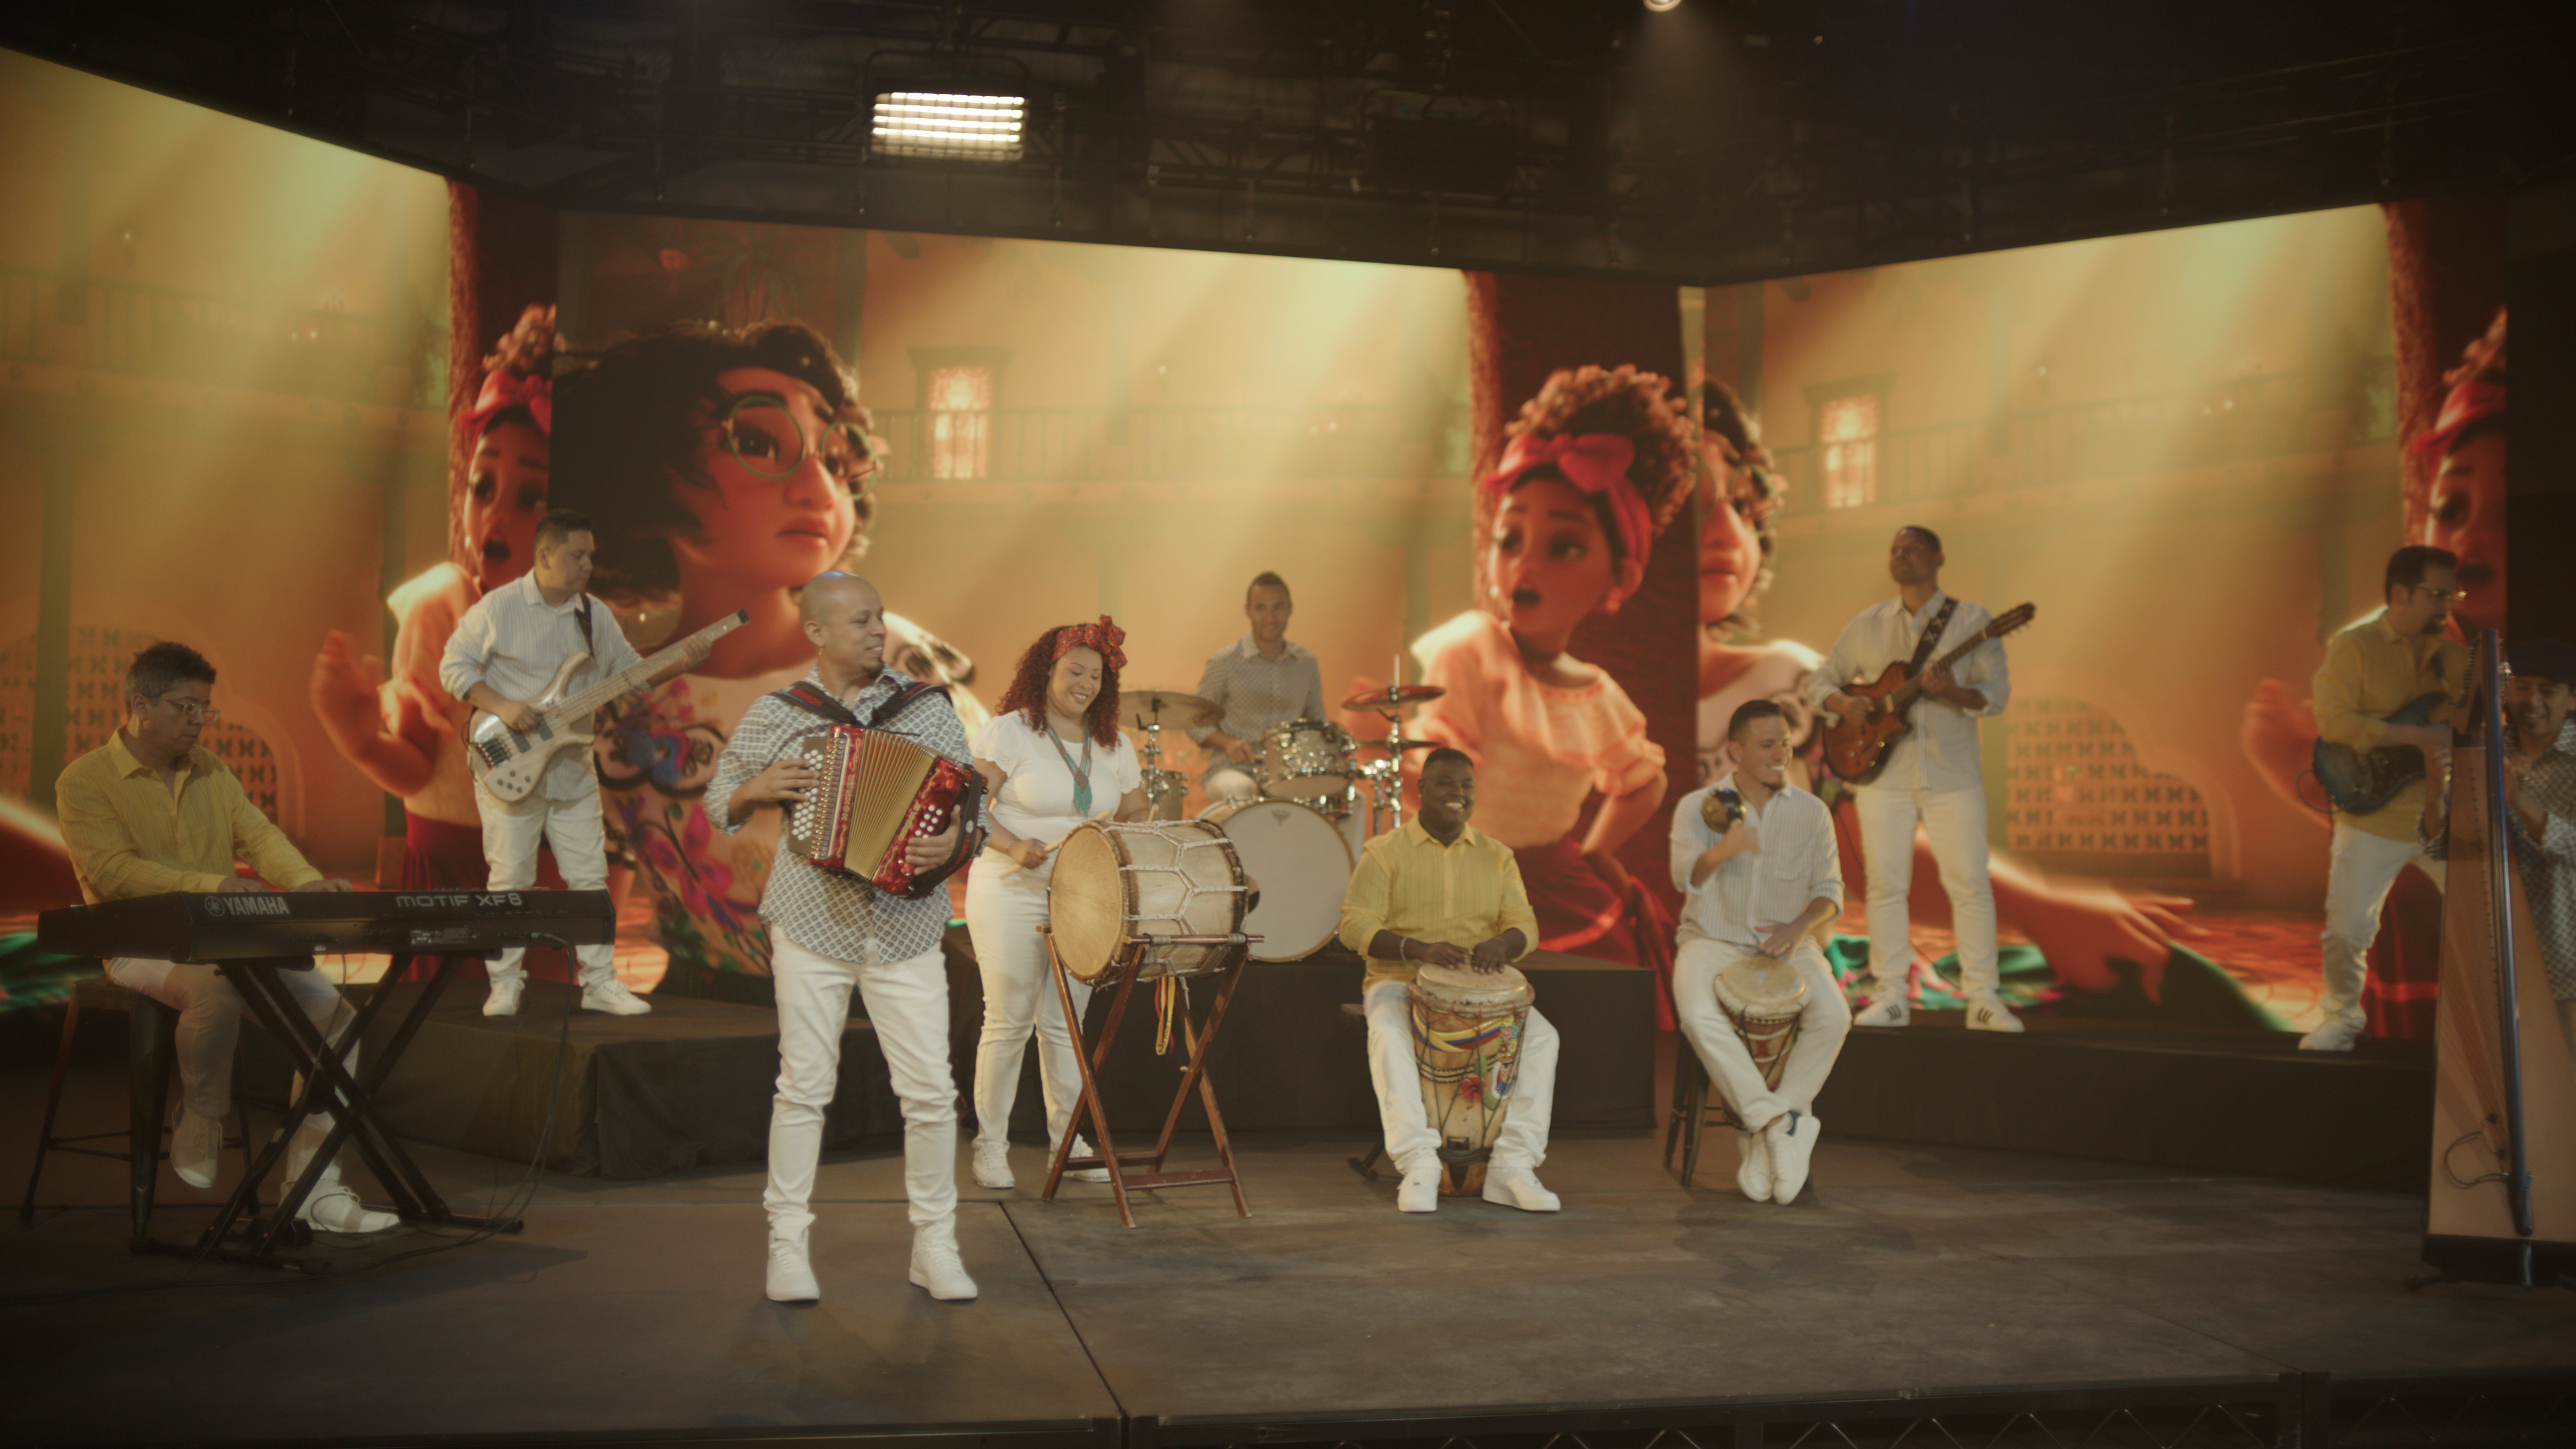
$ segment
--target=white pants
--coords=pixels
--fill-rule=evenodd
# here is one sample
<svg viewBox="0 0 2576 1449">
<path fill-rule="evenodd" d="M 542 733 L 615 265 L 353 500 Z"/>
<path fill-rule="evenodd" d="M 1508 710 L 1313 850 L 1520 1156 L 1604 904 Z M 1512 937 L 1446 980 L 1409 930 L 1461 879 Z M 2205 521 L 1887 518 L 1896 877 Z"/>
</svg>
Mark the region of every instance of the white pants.
<svg viewBox="0 0 2576 1449">
<path fill-rule="evenodd" d="M 1738 1031 L 1715 998 L 1714 981 L 1721 968 L 1752 953 L 1743 948 L 1707 939 L 1693 939 L 1678 949 L 1672 984 L 1675 1016 L 1711 1078 L 1746 1130 L 1757 1131 L 1790 1110 L 1812 1115 L 1816 1096 L 1828 1078 L 1850 1028 L 1851 1012 L 1813 936 L 1803 938 L 1788 958 L 1808 991 L 1778 1088 L 1767 1087 Z"/>
<path fill-rule="evenodd" d="M 504 801 L 478 785 L 475 793 L 482 820 L 484 848 L 489 868 L 489 890 L 523 890 L 535 884 L 540 843 L 551 844 L 559 872 L 570 890 L 606 890 L 607 876 L 601 806 L 595 791 L 570 800 L 549 799 L 541 790 L 515 802 Z M 578 979 L 584 987 L 615 981 L 612 944 L 599 943 L 577 947 Z M 524 948 L 510 947 L 487 964 L 492 979 L 524 978 Z"/>
<path fill-rule="evenodd" d="M 772 971 L 779 1017 L 781 1066 L 774 1098 L 764 1202 L 775 1234 L 788 1237 L 807 1230 L 813 1220 L 810 1199 L 824 1133 L 826 1112 L 836 1093 L 841 1046 L 852 989 L 859 990 L 905 1119 L 905 1179 L 911 1224 L 916 1228 L 942 1228 L 952 1223 L 956 1204 L 956 1092 L 949 1061 L 947 968 L 940 950 L 885 964 L 864 965 L 819 955 L 772 930 Z"/>
<path fill-rule="evenodd" d="M 1036 872 L 1003 869 L 980 858 L 971 872 L 965 912 L 984 990 L 984 1013 L 976 1060 L 973 1091 L 980 1140 L 1006 1141 L 1023 1059 L 1033 1031 L 1039 1040 L 1040 1068 L 1051 1145 L 1070 1129 L 1081 1086 L 1074 1033 L 1066 1021 L 1039 926 L 1047 924 L 1047 880 Z M 1077 1023 L 1091 996 L 1091 987 L 1077 980 L 1071 983 Z"/>
<path fill-rule="evenodd" d="M 1371 1077 L 1379 1100 L 1387 1154 L 1400 1170 L 1412 1172 L 1440 1146 L 1438 1136 L 1429 1124 L 1414 1041 L 1408 983 L 1381 980 L 1363 993 Z M 1514 1088 L 1503 1126 L 1491 1150 L 1487 1173 L 1508 1169 L 1536 1169 L 1545 1159 L 1559 1046 L 1559 1035 L 1535 1008 L 1524 1027 Z"/>
<path fill-rule="evenodd" d="M 2438 889 L 2445 883 L 2445 865 L 2426 856 L 2414 839 L 2392 840 L 2337 822 L 2333 830 L 2322 942 L 2323 1006 L 2325 1022 L 2360 1029 L 2366 1020 L 2359 1001 L 2366 975 L 2366 955 L 2377 933 L 2384 899 L 2401 871 L 2411 863 L 2426 873 Z"/>
<path fill-rule="evenodd" d="M 1997 918 L 1989 879 L 1986 800 L 1981 790 L 1940 791 L 1866 785 L 1853 790 L 1866 868 L 1870 966 L 1877 996 L 1902 995 L 1913 954 L 1908 907 L 1917 823 L 1922 827 L 1952 907 L 1953 926 L 1965 995 L 1990 997 L 1998 994 Z"/>
<path fill-rule="evenodd" d="M 191 1115 L 222 1121 L 231 1111 L 231 1069 L 246 1004 L 236 988 L 215 966 L 142 958 L 115 958 L 106 962 L 105 973 L 112 982 L 150 998 L 177 1013 L 176 1056 L 184 1109 Z M 318 1030 L 333 1046 L 356 1018 L 335 985 L 319 971 L 283 970 L 275 975 Z M 298 1175 L 330 1131 L 332 1119 L 318 1109 L 299 1130 L 290 1148 L 288 1175 Z M 347 1070 L 356 1075 L 359 1055 L 354 1043 L 344 1056 Z M 320 1183 L 337 1182 L 337 1163 L 326 1167 Z M 300 1093 L 304 1082 L 299 1074 L 294 1089 Z"/>
</svg>

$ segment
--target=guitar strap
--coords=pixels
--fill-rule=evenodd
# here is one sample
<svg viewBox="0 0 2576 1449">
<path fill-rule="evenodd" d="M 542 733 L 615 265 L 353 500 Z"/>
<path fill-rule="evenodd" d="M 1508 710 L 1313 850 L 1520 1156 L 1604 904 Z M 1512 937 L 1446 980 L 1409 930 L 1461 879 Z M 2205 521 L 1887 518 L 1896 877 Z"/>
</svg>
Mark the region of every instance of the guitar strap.
<svg viewBox="0 0 2576 1449">
<path fill-rule="evenodd" d="M 1919 639 L 1908 667 L 1907 680 L 1920 678 L 1957 605 L 1956 598 L 1945 598 L 1943 604 L 1926 626 Z"/>
</svg>

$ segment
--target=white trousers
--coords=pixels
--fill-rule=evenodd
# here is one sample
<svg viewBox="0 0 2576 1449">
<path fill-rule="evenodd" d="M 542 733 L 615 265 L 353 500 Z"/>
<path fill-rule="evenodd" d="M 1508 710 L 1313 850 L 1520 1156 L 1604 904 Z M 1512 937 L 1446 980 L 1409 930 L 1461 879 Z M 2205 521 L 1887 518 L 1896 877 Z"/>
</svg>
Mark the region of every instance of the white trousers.
<svg viewBox="0 0 2576 1449">
<path fill-rule="evenodd" d="M 495 892 L 530 888 L 535 882 L 540 843 L 550 843 L 565 885 L 572 890 L 606 890 L 607 876 L 601 806 L 595 791 L 570 800 L 553 800 L 540 791 L 516 802 L 504 801 L 478 785 L 475 793 L 482 821 L 484 849 L 489 869 L 488 887 Z M 615 980 L 612 945 L 600 942 L 576 949 L 579 982 L 586 987 Z M 524 948 L 512 947 L 487 964 L 492 979 L 524 978 Z"/>
<path fill-rule="evenodd" d="M 1383 980 L 1368 987 L 1363 998 L 1372 1081 L 1379 1100 L 1387 1154 L 1401 1171 L 1413 1170 L 1440 1146 L 1437 1133 L 1430 1127 L 1415 1048 L 1408 983 Z M 1559 1047 L 1559 1035 L 1536 1009 L 1531 1010 L 1524 1029 L 1513 1092 L 1503 1126 L 1491 1150 L 1487 1171 L 1533 1169 L 1545 1160 Z"/>
<path fill-rule="evenodd" d="M 956 1204 L 956 1092 L 949 1061 L 947 976 L 940 950 L 885 964 L 859 964 L 817 954 L 772 930 L 772 971 L 779 1017 L 781 1067 L 774 1096 L 764 1200 L 774 1235 L 789 1236 L 804 1232 L 814 1220 L 809 1205 L 824 1134 L 826 1112 L 836 1093 L 841 1045 L 853 989 L 860 993 L 905 1119 L 905 1176 L 910 1222 L 916 1228 L 942 1228 L 952 1223 Z"/>
<path fill-rule="evenodd" d="M 1037 1041 L 1050 1144 L 1061 1139 L 1070 1128 L 1081 1086 L 1074 1033 L 1064 1018 L 1044 940 L 1037 930 L 1048 922 L 1046 880 L 1028 871 L 1001 872 L 979 860 L 971 873 L 965 912 L 984 990 L 984 1012 L 976 1059 L 973 1092 L 980 1141 L 1006 1141 L 1025 1052 L 1034 1031 Z M 1071 982 L 1077 1022 L 1092 993 L 1088 984 Z"/>
<path fill-rule="evenodd" d="M 1982 790 L 1941 791 L 1865 785 L 1853 790 L 1866 868 L 1871 973 L 1879 996 L 1902 994 L 1913 955 L 1908 900 L 1913 871 L 1915 830 L 1920 823 L 1952 906 L 1953 928 L 1967 996 L 1995 996 L 1999 989 L 1996 912 L 1989 878 L 1986 801 Z"/>
<path fill-rule="evenodd" d="M 1742 947 L 1696 938 L 1678 948 L 1672 986 L 1675 1016 L 1711 1078 L 1746 1130 L 1757 1131 L 1790 1110 L 1813 1115 L 1815 1098 L 1828 1077 L 1850 1029 L 1851 1012 L 1820 948 L 1809 935 L 1801 940 L 1788 959 L 1807 989 L 1796 1036 L 1776 1090 L 1767 1086 L 1735 1026 L 1716 999 L 1713 982 L 1721 968 L 1752 953 Z"/>
<path fill-rule="evenodd" d="M 235 986 L 214 966 L 144 958 L 116 958 L 106 962 L 105 973 L 112 982 L 149 997 L 178 1014 L 174 1043 L 184 1109 L 192 1115 L 221 1121 L 232 1111 L 231 1069 L 246 1004 Z M 356 1018 L 335 985 L 319 971 L 287 970 L 275 974 L 323 1037 L 334 1045 Z M 330 1131 L 331 1117 L 317 1109 L 298 1132 L 290 1148 L 288 1175 L 298 1175 Z M 353 1044 L 345 1056 L 346 1068 L 355 1076 L 360 1056 Z M 321 1184 L 338 1181 L 337 1163 L 325 1167 Z M 301 1093 L 304 1078 L 297 1076 L 295 1090 Z"/>
<path fill-rule="evenodd" d="M 2384 899 L 2402 870 L 2411 863 L 2426 873 L 2438 889 L 2445 884 L 2445 864 L 2430 858 L 2413 839 L 2392 840 L 2337 822 L 2333 830 L 2322 939 L 2323 1008 L 2326 1021 L 2360 1029 L 2367 1021 L 2359 1003 L 2366 975 L 2366 954 L 2377 933 Z"/>
</svg>

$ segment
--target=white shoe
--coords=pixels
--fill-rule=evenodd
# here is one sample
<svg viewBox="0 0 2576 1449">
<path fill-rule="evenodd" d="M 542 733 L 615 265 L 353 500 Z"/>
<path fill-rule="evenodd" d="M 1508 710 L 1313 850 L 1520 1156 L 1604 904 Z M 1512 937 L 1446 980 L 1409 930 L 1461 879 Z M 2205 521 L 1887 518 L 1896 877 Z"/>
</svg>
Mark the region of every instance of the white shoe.
<svg viewBox="0 0 2576 1449">
<path fill-rule="evenodd" d="M 1397 1191 L 1396 1204 L 1399 1213 L 1429 1213 L 1437 1210 L 1442 1172 L 1436 1158 L 1429 1158 L 1426 1153 L 1426 1160 L 1404 1171 Z"/>
<path fill-rule="evenodd" d="M 801 1231 L 791 1236 L 773 1233 L 770 1242 L 765 1284 L 766 1296 L 774 1303 L 807 1303 L 820 1301 L 819 1284 L 811 1268 L 807 1232 Z"/>
<path fill-rule="evenodd" d="M 979 1187 L 996 1190 L 1011 1190 L 1016 1186 L 1008 1158 L 1009 1145 L 1006 1139 L 986 1139 L 979 1137 L 972 1142 L 972 1178 Z"/>
<path fill-rule="evenodd" d="M 1792 1205 L 1806 1184 L 1812 1155 L 1820 1130 L 1820 1124 L 1814 1116 L 1793 1109 L 1774 1119 L 1764 1130 L 1773 1180 L 1772 1201 L 1781 1205 Z"/>
<path fill-rule="evenodd" d="M 638 996 L 613 976 L 593 984 L 584 984 L 581 1002 L 582 1009 L 620 1016 L 635 1016 L 651 1013 L 652 1007 L 649 1002 Z"/>
<path fill-rule="evenodd" d="M 296 1216 L 318 1230 L 354 1235 L 384 1232 L 401 1225 L 397 1214 L 366 1210 L 350 1188 L 326 1181 L 299 1207 Z"/>
<path fill-rule="evenodd" d="M 1853 1018 L 1853 1025 L 1859 1027 L 1885 1027 L 1900 1028 L 1908 1025 L 1910 1014 L 1909 1006 L 1900 988 L 1890 993 L 1880 996 Z"/>
<path fill-rule="evenodd" d="M 169 1158 L 174 1173 L 189 1187 L 209 1191 L 215 1186 L 219 1159 L 223 1144 L 223 1119 L 196 1115 L 183 1106 L 172 1130 Z"/>
<path fill-rule="evenodd" d="M 482 1008 L 482 1014 L 488 1017 L 514 1017 L 519 1009 L 526 979 L 524 975 L 503 976 L 490 979 L 487 999 Z"/>
<path fill-rule="evenodd" d="M 1556 1212 L 1561 1206 L 1558 1196 L 1544 1188 L 1531 1169 L 1523 1168 L 1498 1168 L 1489 1165 L 1482 1191 L 1484 1201 L 1531 1212 Z"/>
<path fill-rule="evenodd" d="M 2301 1037 L 2298 1044 L 2298 1050 L 2348 1052 L 2353 1050 L 2360 1030 L 2357 1025 L 2330 1017 L 2319 1026 Z M 177 1152 L 174 1143 L 174 1161 Z"/>
<path fill-rule="evenodd" d="M 2004 1033 L 2020 1033 L 2025 1031 L 2025 1024 L 1994 996 L 1973 996 L 1968 999 L 1966 1011 L 1966 1026 L 1973 1031 L 1988 1031 Z"/>
<path fill-rule="evenodd" d="M 952 1229 L 917 1229 L 910 1263 L 909 1278 L 911 1283 L 925 1289 L 933 1299 L 944 1301 L 963 1301 L 975 1299 L 979 1289 L 962 1265 Z"/>
<path fill-rule="evenodd" d="M 1104 1167 L 1078 1170 L 1069 1168 L 1062 1175 L 1064 1180 L 1106 1184 L 1111 1181 L 1110 1172 Z M 1078 1132 L 1074 1137 L 1069 1159 L 1096 1155 L 1093 1148 Z"/>
<path fill-rule="evenodd" d="M 1774 1179 L 1766 1135 L 1761 1132 L 1740 1132 L 1739 1137 L 1740 1163 L 1737 1179 L 1740 1190 L 1750 1199 L 1757 1202 L 1769 1202 L 1773 1197 Z"/>
</svg>

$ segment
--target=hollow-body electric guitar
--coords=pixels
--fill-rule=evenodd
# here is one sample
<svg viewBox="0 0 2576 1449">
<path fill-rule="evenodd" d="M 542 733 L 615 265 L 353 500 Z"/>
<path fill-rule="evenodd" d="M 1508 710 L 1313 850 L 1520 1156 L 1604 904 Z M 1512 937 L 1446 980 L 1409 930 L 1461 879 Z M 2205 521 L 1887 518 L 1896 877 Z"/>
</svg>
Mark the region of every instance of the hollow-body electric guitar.
<svg viewBox="0 0 2576 1449">
<path fill-rule="evenodd" d="M 490 713 L 477 709 L 468 726 L 467 759 L 477 782 L 503 801 L 518 801 L 534 791 L 559 751 L 575 747 L 587 751 L 593 743 L 595 716 L 602 706 L 651 682 L 657 676 L 682 663 L 694 646 L 710 643 L 748 622 L 748 611 L 738 610 L 627 668 L 568 695 L 571 677 L 592 659 L 586 650 L 569 656 L 534 705 L 540 715 L 531 729 L 514 730 Z"/>
<path fill-rule="evenodd" d="M 1876 700 L 1879 706 L 1866 716 L 1849 715 L 1824 730 L 1824 752 L 1836 776 L 1848 783 L 1867 783 L 1884 768 L 1887 755 L 1897 739 L 1910 732 L 1910 707 L 1923 692 L 1922 677 L 1913 676 L 1906 661 L 1891 663 L 1874 683 L 1843 685 L 1840 692 L 1852 697 Z M 2035 617 L 2035 604 L 2026 602 L 2003 614 L 1936 661 L 1923 674 L 1947 669 L 1987 639 L 1999 639 L 2029 624 Z"/>
</svg>

